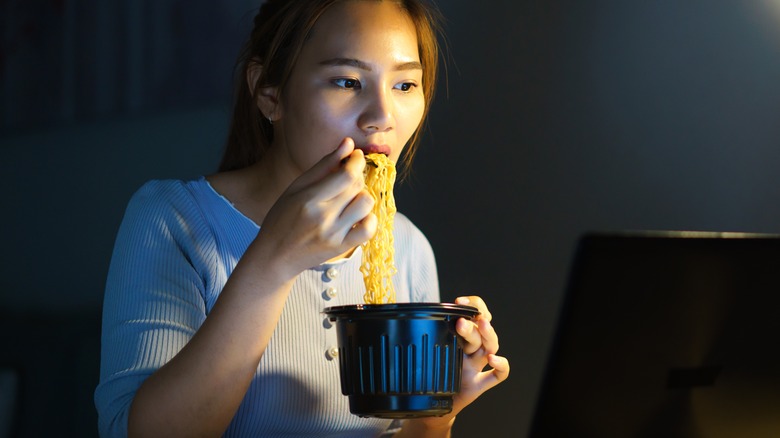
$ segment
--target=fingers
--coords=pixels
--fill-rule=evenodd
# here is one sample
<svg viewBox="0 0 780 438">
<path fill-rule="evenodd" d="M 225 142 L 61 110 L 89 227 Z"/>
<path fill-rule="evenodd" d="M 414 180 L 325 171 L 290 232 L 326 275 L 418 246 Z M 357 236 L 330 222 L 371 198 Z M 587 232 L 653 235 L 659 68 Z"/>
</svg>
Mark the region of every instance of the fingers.
<svg viewBox="0 0 780 438">
<path fill-rule="evenodd" d="M 377 230 L 378 224 L 378 219 L 373 213 L 369 213 L 366 217 L 352 226 L 343 239 L 344 245 L 348 247 L 354 247 L 359 245 L 373 237 Z"/>
<path fill-rule="evenodd" d="M 319 226 L 325 238 L 331 242 L 356 245 L 362 243 L 375 233 L 376 228 L 374 219 L 368 219 L 375 202 L 365 189 L 363 173 L 366 164 L 363 152 L 354 148 L 354 141 L 350 138 L 345 138 L 335 150 L 321 159 L 317 164 L 298 178 L 288 189 L 288 194 L 302 201 L 301 215 Z"/>
<path fill-rule="evenodd" d="M 332 205 L 336 213 L 334 220 L 334 231 L 342 236 L 345 244 L 352 246 L 361 244 L 372 237 L 375 233 L 377 228 L 377 218 L 372 212 L 375 204 L 375 200 L 366 189 L 363 174 L 366 163 L 362 151 L 355 149 L 342 163 L 342 171 L 333 174 L 324 185 L 321 196 L 325 197 L 330 196 L 325 202 Z"/>
<path fill-rule="evenodd" d="M 346 138 L 334 152 L 326 156 L 311 169 L 299 177 L 300 183 L 309 189 L 312 202 L 340 202 L 345 204 L 360 191 L 364 189 L 363 171 L 366 164 L 362 149 L 354 149 L 354 141 L 350 138 Z M 299 183 L 297 179 L 295 184 Z"/>
<path fill-rule="evenodd" d="M 509 361 L 504 357 L 493 354 L 487 356 L 488 365 L 493 369 L 479 373 L 475 378 L 475 382 L 479 393 L 486 391 L 504 381 L 508 378 L 510 371 Z"/>
<path fill-rule="evenodd" d="M 488 357 L 488 363 L 493 369 L 492 376 L 495 380 L 495 384 L 502 382 L 508 378 L 510 371 L 510 365 L 508 359 L 504 357 L 493 354 L 489 354 Z"/>
<path fill-rule="evenodd" d="M 334 169 L 338 168 L 343 160 L 351 155 L 355 150 L 354 140 L 348 137 L 342 141 L 334 151 L 325 156 L 310 169 L 302 174 L 291 186 L 292 191 L 297 191 L 320 181 L 332 173 Z"/>
<path fill-rule="evenodd" d="M 366 164 L 363 152 L 355 147 L 352 138 L 345 138 L 338 147 L 297 178 L 274 205 L 264 221 L 263 228 L 267 230 L 276 230 L 280 240 L 295 251 L 310 254 L 313 259 L 322 258 L 322 261 L 363 243 L 375 234 L 377 227 L 377 219 L 371 212 L 375 202 L 365 188 L 363 173 Z"/>
<path fill-rule="evenodd" d="M 491 324 L 485 319 L 479 319 L 472 321 L 462 318 L 456 322 L 456 332 L 465 340 L 463 350 L 466 355 L 472 356 L 479 352 L 481 356 L 491 354 L 495 354 L 499 348 L 499 343 L 497 334 Z"/>
<path fill-rule="evenodd" d="M 473 355 L 481 350 L 481 355 L 495 354 L 498 350 L 499 346 L 498 337 L 490 322 L 492 319 L 492 315 L 488 309 L 486 303 L 478 296 L 462 296 L 455 299 L 456 304 L 475 306 L 481 313 L 472 321 L 461 318 L 456 325 L 456 329 L 463 338 L 465 342 L 464 349 L 464 353 L 468 355 Z"/>
<path fill-rule="evenodd" d="M 361 190 L 350 199 L 339 215 L 344 222 L 353 225 L 365 219 L 371 213 L 374 206 L 374 200 L 370 194 L 366 190 Z"/>
<path fill-rule="evenodd" d="M 477 316 L 477 319 L 485 319 L 488 321 L 492 321 L 492 315 L 488 309 L 486 304 L 482 298 L 478 296 L 463 296 L 456 298 L 455 303 L 462 305 L 469 305 L 477 308 L 481 314 Z"/>
<path fill-rule="evenodd" d="M 486 354 L 494 354 L 498 352 L 499 344 L 498 336 L 491 323 L 484 319 L 479 319 L 477 323 L 482 342 L 482 348 Z"/>
<path fill-rule="evenodd" d="M 361 150 L 355 149 L 352 139 L 346 138 L 342 144 L 353 150 L 341 159 L 336 167 L 327 175 L 315 185 L 310 187 L 309 203 L 314 206 L 314 210 L 325 208 L 335 212 L 334 221 L 340 221 L 340 227 L 345 227 L 344 234 L 357 223 L 365 219 L 371 211 L 374 205 L 374 200 L 366 190 L 363 172 L 366 165 L 365 158 Z M 336 154 L 335 157 L 341 157 L 341 154 Z"/>
</svg>

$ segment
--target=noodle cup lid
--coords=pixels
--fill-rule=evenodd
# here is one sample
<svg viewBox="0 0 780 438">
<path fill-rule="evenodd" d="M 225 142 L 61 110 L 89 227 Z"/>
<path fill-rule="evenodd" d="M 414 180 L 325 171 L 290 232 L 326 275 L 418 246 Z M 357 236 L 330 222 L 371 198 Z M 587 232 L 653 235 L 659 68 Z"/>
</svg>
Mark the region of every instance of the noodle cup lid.
<svg viewBox="0 0 780 438">
<path fill-rule="evenodd" d="M 465 305 L 460 305 L 452 303 L 392 303 L 390 304 L 364 304 L 346 305 L 329 307 L 324 309 L 323 313 L 327 314 L 331 320 L 344 317 L 355 318 L 387 317 L 392 318 L 438 316 L 454 316 L 472 319 L 481 313 L 476 307 Z"/>
</svg>

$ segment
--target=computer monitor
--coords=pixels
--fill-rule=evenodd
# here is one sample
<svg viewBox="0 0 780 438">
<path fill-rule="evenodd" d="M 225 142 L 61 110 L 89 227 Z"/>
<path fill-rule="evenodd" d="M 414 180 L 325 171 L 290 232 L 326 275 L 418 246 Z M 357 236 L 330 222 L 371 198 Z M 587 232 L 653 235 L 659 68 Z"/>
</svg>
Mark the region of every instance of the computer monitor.
<svg viewBox="0 0 780 438">
<path fill-rule="evenodd" d="M 530 437 L 622 437 L 780 437 L 780 236 L 737 233 L 673 232 L 588 233 L 579 240 L 531 427 Z"/>
</svg>

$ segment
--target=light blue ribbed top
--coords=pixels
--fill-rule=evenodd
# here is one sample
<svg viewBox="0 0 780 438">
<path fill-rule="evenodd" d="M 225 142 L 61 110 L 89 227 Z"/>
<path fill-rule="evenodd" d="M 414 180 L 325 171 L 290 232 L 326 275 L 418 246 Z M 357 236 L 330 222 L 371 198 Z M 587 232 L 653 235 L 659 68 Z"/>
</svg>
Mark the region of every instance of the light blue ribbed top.
<svg viewBox="0 0 780 438">
<path fill-rule="evenodd" d="M 236 209 L 201 177 L 193 181 L 157 180 L 148 182 L 136 192 L 129 203 L 117 237 L 108 276 L 104 303 L 100 382 L 95 393 L 101 437 L 123 437 L 127 435 L 128 410 L 135 393 L 145 379 L 174 356 L 189 340 L 205 320 L 237 262 L 257 234 L 260 227 Z M 360 248 L 348 259 L 307 269 L 298 276 L 252 383 L 225 436 L 230 437 L 352 437 L 377 436 L 388 428 L 390 420 L 360 418 L 349 413 L 347 397 L 341 394 L 337 360 L 331 359 L 326 352 L 337 345 L 336 332 L 321 312 L 325 307 L 362 303 L 365 288 L 359 269 L 361 254 Z M 400 212 L 395 219 L 396 274 L 394 281 L 398 302 L 439 302 L 438 281 L 433 253 L 426 237 Z M 332 280 L 326 273 L 332 267 L 339 272 Z M 337 293 L 333 299 L 326 292 L 335 286 Z"/>
</svg>

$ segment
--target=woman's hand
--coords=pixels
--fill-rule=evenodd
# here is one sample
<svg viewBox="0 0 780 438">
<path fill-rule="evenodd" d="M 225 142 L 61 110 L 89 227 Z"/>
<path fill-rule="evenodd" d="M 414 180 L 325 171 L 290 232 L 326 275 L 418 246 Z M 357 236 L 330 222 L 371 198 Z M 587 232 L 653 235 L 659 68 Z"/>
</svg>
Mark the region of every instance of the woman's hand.
<svg viewBox="0 0 780 438">
<path fill-rule="evenodd" d="M 336 150 L 322 158 L 319 162 L 295 180 L 276 202 L 265 218 L 258 236 L 294 275 L 303 270 L 339 255 L 359 245 L 373 236 L 376 231 L 377 219 L 371 212 L 374 200 L 365 189 L 363 174 L 365 159 L 362 151 L 354 148 L 354 141 L 350 138 L 345 138 Z"/>
<path fill-rule="evenodd" d="M 461 390 L 454 398 L 453 414 L 456 414 L 466 406 L 478 398 L 481 394 L 507 379 L 510 369 L 509 363 L 507 359 L 496 354 L 499 348 L 498 336 L 491 324 L 492 316 L 484 301 L 479 296 L 468 296 L 455 299 L 455 304 L 470 305 L 479 308 L 480 314 L 472 321 L 462 318 L 456 322 L 456 331 L 464 340 L 464 359 Z"/>
<path fill-rule="evenodd" d="M 488 390 L 507 379 L 510 371 L 509 363 L 507 359 L 496 354 L 499 348 L 499 339 L 491 324 L 492 316 L 484 301 L 478 296 L 457 297 L 455 304 L 470 305 L 479 309 L 480 313 L 473 321 L 462 318 L 456 322 L 456 331 L 464 339 L 464 360 L 463 364 L 461 388 L 460 392 L 453 397 L 453 409 L 450 413 L 441 417 L 431 417 L 406 421 L 403 430 L 398 436 L 413 436 L 448 437 L 456 415 L 467 406 Z"/>
</svg>

